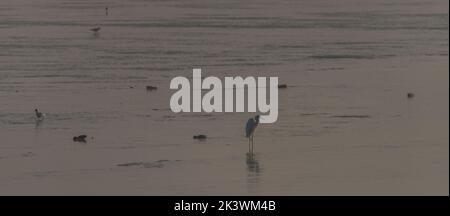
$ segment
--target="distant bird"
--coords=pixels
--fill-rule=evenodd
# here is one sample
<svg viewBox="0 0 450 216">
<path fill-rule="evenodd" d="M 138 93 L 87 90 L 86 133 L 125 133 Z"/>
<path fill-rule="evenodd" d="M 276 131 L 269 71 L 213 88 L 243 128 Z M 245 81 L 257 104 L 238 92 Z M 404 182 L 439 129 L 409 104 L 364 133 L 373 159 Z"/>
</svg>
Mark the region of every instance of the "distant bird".
<svg viewBox="0 0 450 216">
<path fill-rule="evenodd" d="M 35 109 L 36 120 L 41 121 L 45 118 L 45 114 L 41 112 L 38 111 L 38 109 Z"/>
<path fill-rule="evenodd" d="M 101 28 L 102 27 L 98 27 L 90 29 L 92 32 L 97 33 L 98 33 Z"/>
<path fill-rule="evenodd" d="M 253 154 L 253 143 L 254 133 L 259 123 L 260 116 L 258 115 L 253 118 L 250 118 L 247 122 L 245 130 L 246 134 L 246 137 L 249 138 L 249 152 L 252 152 Z"/>
<path fill-rule="evenodd" d="M 146 90 L 149 91 L 157 90 L 157 87 L 153 86 L 146 86 Z"/>
<path fill-rule="evenodd" d="M 408 94 L 407 92 L 407 98 L 413 98 L 415 96 L 414 93 L 409 92 Z"/>
<path fill-rule="evenodd" d="M 73 141 L 76 142 L 84 142 L 85 144 L 87 135 L 81 135 L 73 137 Z"/>
<path fill-rule="evenodd" d="M 207 138 L 207 136 L 205 135 L 195 135 L 194 134 L 193 139 L 203 140 Z"/>
</svg>

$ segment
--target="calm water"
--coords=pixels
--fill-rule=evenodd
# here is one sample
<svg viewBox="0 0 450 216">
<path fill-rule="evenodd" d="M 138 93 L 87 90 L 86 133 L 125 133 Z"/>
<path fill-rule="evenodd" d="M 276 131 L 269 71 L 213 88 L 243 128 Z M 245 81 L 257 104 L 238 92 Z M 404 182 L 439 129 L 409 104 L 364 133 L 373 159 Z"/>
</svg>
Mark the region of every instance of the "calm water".
<svg viewBox="0 0 450 216">
<path fill-rule="evenodd" d="M 448 195 L 449 166 L 448 103 L 449 1 L 435 0 L 318 1 L 237 1 L 175 0 L 171 1 L 117 0 L 1 0 L 0 5 L 0 195 L 80 195 L 386 195 Z M 174 114 L 169 110 L 170 80 L 176 76 L 191 76 L 193 67 L 202 67 L 204 76 L 275 76 L 290 87 L 279 91 L 280 111 L 277 123 L 260 125 L 256 133 L 254 156 L 247 154 L 247 142 L 243 131 L 246 120 L 253 115 L 248 113 Z M 40 125 L 35 123 L 33 109 L 38 108 L 48 115 Z M 82 133 L 89 136 L 86 144 L 73 142 L 72 137 Z M 204 141 L 192 140 L 193 134 L 206 134 L 209 138 Z M 158 91 L 146 92 L 146 85 L 158 86 Z M 97 35 L 88 30 L 98 26 L 102 28 Z M 406 99 L 406 92 L 415 92 L 416 98 Z M 105 6 L 109 6 L 109 14 L 105 15 Z"/>
</svg>

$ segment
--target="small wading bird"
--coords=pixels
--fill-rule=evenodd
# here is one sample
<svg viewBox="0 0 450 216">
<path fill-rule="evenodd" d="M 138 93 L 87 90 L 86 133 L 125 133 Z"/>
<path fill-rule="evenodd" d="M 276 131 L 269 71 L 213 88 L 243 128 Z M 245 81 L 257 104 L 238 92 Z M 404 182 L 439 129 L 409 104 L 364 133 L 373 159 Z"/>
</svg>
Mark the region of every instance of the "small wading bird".
<svg viewBox="0 0 450 216">
<path fill-rule="evenodd" d="M 38 109 L 35 109 L 36 120 L 38 121 L 42 121 L 45 117 L 45 114 L 41 112 L 38 111 Z"/>
<path fill-rule="evenodd" d="M 247 122 L 245 130 L 246 134 L 246 137 L 249 138 L 249 152 L 253 153 L 253 142 L 254 134 L 255 130 L 259 123 L 260 116 L 258 115 L 253 118 L 250 118 Z"/>
</svg>

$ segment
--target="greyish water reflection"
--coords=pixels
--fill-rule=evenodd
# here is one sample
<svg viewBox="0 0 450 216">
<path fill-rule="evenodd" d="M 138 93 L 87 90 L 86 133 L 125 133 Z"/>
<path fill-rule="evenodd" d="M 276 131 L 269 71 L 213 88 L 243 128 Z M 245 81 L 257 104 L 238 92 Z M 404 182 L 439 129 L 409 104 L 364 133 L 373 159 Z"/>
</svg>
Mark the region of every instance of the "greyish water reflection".
<svg viewBox="0 0 450 216">
<path fill-rule="evenodd" d="M 259 185 L 261 180 L 260 180 L 262 173 L 263 170 L 258 159 L 257 158 L 257 154 L 253 152 L 250 151 L 246 153 L 246 162 L 247 174 L 248 192 L 251 194 L 257 194 L 259 190 L 260 185 Z"/>
</svg>

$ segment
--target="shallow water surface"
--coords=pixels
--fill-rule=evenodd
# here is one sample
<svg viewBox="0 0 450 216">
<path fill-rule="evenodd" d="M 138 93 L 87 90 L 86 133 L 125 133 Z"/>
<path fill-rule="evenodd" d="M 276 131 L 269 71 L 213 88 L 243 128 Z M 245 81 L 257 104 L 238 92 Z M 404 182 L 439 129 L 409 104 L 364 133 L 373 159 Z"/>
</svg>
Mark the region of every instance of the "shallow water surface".
<svg viewBox="0 0 450 216">
<path fill-rule="evenodd" d="M 0 195 L 426 195 L 448 195 L 448 72 L 449 30 L 448 1 L 444 0 L 304 1 L 285 0 L 281 1 L 256 0 L 240 1 L 173 0 L 169 1 L 119 0 L 1 0 L 0 5 Z M 204 76 L 278 76 L 281 83 L 289 87 L 279 90 L 279 117 L 277 123 L 259 125 L 255 137 L 255 154 L 248 154 L 248 141 L 244 136 L 244 126 L 251 113 L 172 113 L 169 108 L 170 80 L 176 76 L 192 77 L 192 68 L 201 67 Z M 44 121 L 36 124 L 33 111 L 36 107 L 48 114 Z M 73 142 L 72 137 L 87 134 L 87 142 Z M 191 139 L 195 134 L 205 134 L 209 137 L 204 141 Z M 156 91 L 146 91 L 146 85 L 158 86 Z M 98 26 L 102 29 L 96 34 L 88 30 Z M 415 98 L 406 98 L 407 92 L 414 92 Z M 108 17 L 104 12 L 107 5 L 109 9 Z"/>
</svg>

